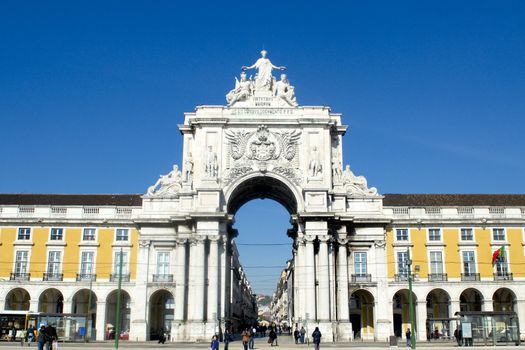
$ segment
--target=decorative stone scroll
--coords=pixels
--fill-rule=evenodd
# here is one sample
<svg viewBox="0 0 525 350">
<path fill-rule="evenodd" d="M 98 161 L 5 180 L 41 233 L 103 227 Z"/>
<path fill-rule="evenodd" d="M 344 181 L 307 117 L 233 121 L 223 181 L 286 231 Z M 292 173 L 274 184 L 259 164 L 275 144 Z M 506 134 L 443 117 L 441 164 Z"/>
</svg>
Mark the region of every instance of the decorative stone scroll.
<svg viewBox="0 0 525 350">
<path fill-rule="evenodd" d="M 169 173 L 165 175 L 161 175 L 154 185 L 150 186 L 147 191 L 146 196 L 149 197 L 168 197 L 172 197 L 177 195 L 182 188 L 182 174 L 177 165 L 173 165 L 173 170 Z"/>
<path fill-rule="evenodd" d="M 346 165 L 345 169 L 342 173 L 341 178 L 341 182 L 348 195 L 353 196 L 378 196 L 377 189 L 374 187 L 368 188 L 367 181 L 364 176 L 355 176 L 351 170 L 349 165 Z"/>
</svg>

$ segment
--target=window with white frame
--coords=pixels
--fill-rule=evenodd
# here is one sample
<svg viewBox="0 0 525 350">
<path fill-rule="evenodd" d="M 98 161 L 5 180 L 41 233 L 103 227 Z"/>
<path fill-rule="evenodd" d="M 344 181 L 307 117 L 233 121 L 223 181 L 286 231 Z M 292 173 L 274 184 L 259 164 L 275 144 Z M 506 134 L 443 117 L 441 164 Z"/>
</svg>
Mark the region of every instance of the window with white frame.
<svg viewBox="0 0 525 350">
<path fill-rule="evenodd" d="M 20 250 L 16 252 L 15 256 L 15 260 L 14 273 L 17 275 L 21 275 L 26 274 L 28 273 L 29 253 L 27 250 Z"/>
<path fill-rule="evenodd" d="M 409 240 L 408 229 L 396 229 L 396 240 L 399 241 L 407 241 Z"/>
<path fill-rule="evenodd" d="M 494 266 L 497 276 L 504 276 L 508 275 L 509 271 L 508 264 L 507 256 L 507 252 L 505 251 L 504 250 L 503 254 L 499 254 L 499 255 L 496 259 Z"/>
<path fill-rule="evenodd" d="M 48 255 L 47 274 L 51 276 L 56 276 L 60 274 L 61 268 L 61 260 L 62 252 L 60 251 L 50 251 L 49 250 Z"/>
<path fill-rule="evenodd" d="M 129 229 L 116 229 L 116 241 L 129 241 Z"/>
<path fill-rule="evenodd" d="M 95 252 L 91 251 L 83 251 L 81 254 L 81 258 L 80 273 L 82 277 L 88 277 L 93 275 L 94 273 L 94 262 Z"/>
<path fill-rule="evenodd" d="M 443 259 L 442 252 L 440 251 L 431 251 L 430 254 L 430 273 L 433 274 L 443 274 Z"/>
<path fill-rule="evenodd" d="M 408 267 L 407 265 L 408 255 L 406 251 L 400 251 L 402 252 L 397 252 L 397 269 L 398 275 L 406 277 L 408 277 Z"/>
<path fill-rule="evenodd" d="M 441 241 L 441 230 L 439 229 L 429 229 L 429 241 Z"/>
<path fill-rule="evenodd" d="M 354 255 L 354 262 L 355 274 L 358 276 L 362 276 L 367 274 L 367 253 L 365 252 L 355 252 Z"/>
<path fill-rule="evenodd" d="M 51 228 L 50 233 L 50 240 L 53 241 L 59 241 L 63 240 L 63 228 Z"/>
<path fill-rule="evenodd" d="M 463 262 L 463 273 L 466 275 L 472 275 L 476 273 L 476 269 L 475 252 L 473 251 L 464 251 L 462 252 Z"/>
<path fill-rule="evenodd" d="M 85 241 L 95 241 L 96 239 L 96 229 L 94 228 L 84 228 L 83 231 L 82 240 Z"/>
<path fill-rule="evenodd" d="M 158 252 L 157 255 L 157 275 L 162 276 L 170 275 L 169 274 L 169 270 L 170 252 Z"/>
<path fill-rule="evenodd" d="M 31 238 L 31 229 L 29 228 L 19 228 L 18 231 L 17 240 L 30 240 Z"/>
<path fill-rule="evenodd" d="M 464 241 L 473 241 L 473 230 L 470 228 L 462 228 L 461 231 L 461 240 Z"/>
<path fill-rule="evenodd" d="M 122 252 L 117 250 L 114 254 L 113 274 L 118 276 L 120 269 L 120 263 L 122 257 L 122 274 L 125 275 L 128 273 L 128 252 L 124 251 Z"/>
<path fill-rule="evenodd" d="M 493 232 L 493 240 L 496 241 L 505 241 L 505 230 L 502 228 L 494 228 L 492 234 Z"/>
</svg>

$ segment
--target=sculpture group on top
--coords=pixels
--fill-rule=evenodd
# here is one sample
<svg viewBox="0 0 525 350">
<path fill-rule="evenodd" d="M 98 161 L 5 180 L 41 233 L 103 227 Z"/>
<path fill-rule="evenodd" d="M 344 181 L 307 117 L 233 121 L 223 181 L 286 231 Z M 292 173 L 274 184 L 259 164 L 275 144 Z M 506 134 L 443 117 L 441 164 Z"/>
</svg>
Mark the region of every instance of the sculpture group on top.
<svg viewBox="0 0 525 350">
<path fill-rule="evenodd" d="M 338 164 L 333 163 L 333 170 L 332 172 L 334 187 L 341 187 L 351 196 L 374 196 L 378 195 L 377 189 L 374 187 L 369 188 L 367 182 L 366 178 L 363 176 L 356 176 L 351 170 L 349 165 L 346 165 L 344 172 L 341 168 L 341 162 L 338 162 Z"/>
<path fill-rule="evenodd" d="M 261 50 L 261 57 L 252 66 L 243 66 L 240 76 L 240 80 L 236 77 L 236 81 L 235 88 L 230 91 L 226 96 L 228 106 L 233 106 L 238 102 L 245 101 L 259 93 L 267 97 L 268 92 L 271 96 L 275 96 L 287 106 L 296 107 L 298 104 L 296 100 L 294 88 L 290 83 L 286 74 L 282 73 L 278 82 L 272 73 L 273 69 L 283 71 L 287 68 L 283 66 L 275 66 L 267 57 L 267 50 Z M 251 75 L 247 80 L 246 70 L 256 69 L 258 70 L 253 80 Z"/>
<path fill-rule="evenodd" d="M 154 197 L 169 197 L 177 195 L 182 188 L 182 174 L 177 165 L 173 165 L 172 171 L 165 175 L 161 175 L 154 185 L 150 186 L 147 191 L 147 196 Z"/>
</svg>

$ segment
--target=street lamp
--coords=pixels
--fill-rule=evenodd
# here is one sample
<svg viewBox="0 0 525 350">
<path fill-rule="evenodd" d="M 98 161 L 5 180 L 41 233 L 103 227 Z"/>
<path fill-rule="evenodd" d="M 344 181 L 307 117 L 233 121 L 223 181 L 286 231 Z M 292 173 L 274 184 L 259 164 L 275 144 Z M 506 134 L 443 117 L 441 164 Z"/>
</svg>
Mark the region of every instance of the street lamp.
<svg viewBox="0 0 525 350">
<path fill-rule="evenodd" d="M 407 258 L 406 262 L 408 269 L 408 273 L 409 295 L 409 313 L 411 328 L 411 347 L 412 349 L 416 349 L 416 341 L 417 333 L 415 329 L 414 318 L 413 298 L 412 291 L 412 271 L 411 267 L 412 265 L 412 261 L 410 255 L 410 250 L 411 249 L 407 248 Z"/>
</svg>

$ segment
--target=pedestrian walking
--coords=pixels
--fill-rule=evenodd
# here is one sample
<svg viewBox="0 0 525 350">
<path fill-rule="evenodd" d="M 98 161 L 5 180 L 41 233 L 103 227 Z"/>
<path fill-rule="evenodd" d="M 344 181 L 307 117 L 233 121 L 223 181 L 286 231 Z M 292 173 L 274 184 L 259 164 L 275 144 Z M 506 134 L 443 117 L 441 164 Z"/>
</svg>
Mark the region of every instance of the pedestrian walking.
<svg viewBox="0 0 525 350">
<path fill-rule="evenodd" d="M 256 334 L 256 330 L 255 327 L 250 327 L 250 332 L 249 349 L 254 349 L 254 343 Z"/>
<path fill-rule="evenodd" d="M 317 326 L 312 334 L 312 337 L 314 345 L 315 350 L 319 350 L 320 348 L 320 343 L 322 335 L 318 327 Z"/>
<path fill-rule="evenodd" d="M 244 350 L 248 350 L 248 346 L 250 339 L 250 332 L 248 328 L 246 328 L 241 334 L 242 341 L 243 347 Z"/>
<path fill-rule="evenodd" d="M 46 329 L 43 324 L 41 327 L 40 325 L 40 329 L 38 332 L 38 336 L 36 337 L 36 341 L 37 349 L 40 350 L 44 350 L 44 345 L 45 345 L 47 341 L 47 336 Z"/>
<path fill-rule="evenodd" d="M 295 344 L 298 344 L 300 337 L 300 333 L 297 327 L 297 324 L 296 327 L 293 333 L 294 338 L 295 342 Z"/>
<path fill-rule="evenodd" d="M 26 334 L 28 346 L 30 346 L 33 341 L 35 341 L 35 331 L 36 331 L 35 327 L 31 324 L 28 328 Z"/>
<path fill-rule="evenodd" d="M 302 325 L 300 332 L 300 340 L 303 345 L 305 342 L 305 337 L 306 331 L 304 327 Z"/>
<path fill-rule="evenodd" d="M 406 343 L 407 347 L 411 347 L 411 332 L 410 328 L 407 328 L 407 330 L 405 334 L 406 336 Z"/>
<path fill-rule="evenodd" d="M 233 340 L 232 337 L 231 333 L 228 328 L 227 330 L 226 328 L 224 335 L 224 350 L 228 350 L 229 348 L 229 342 Z"/>
<path fill-rule="evenodd" d="M 219 350 L 219 342 L 218 337 L 219 336 L 215 335 L 212 337 L 211 344 L 211 350 Z"/>
</svg>

